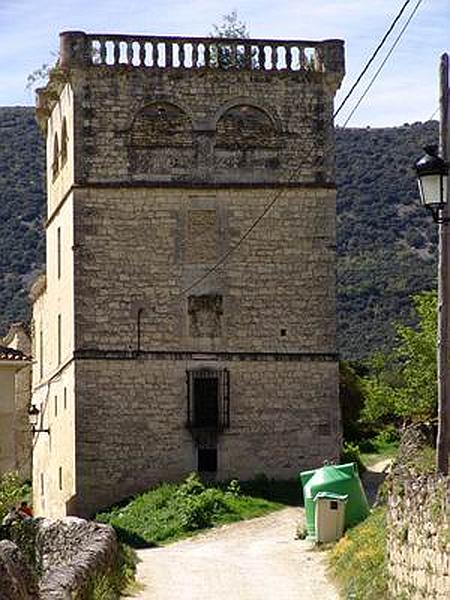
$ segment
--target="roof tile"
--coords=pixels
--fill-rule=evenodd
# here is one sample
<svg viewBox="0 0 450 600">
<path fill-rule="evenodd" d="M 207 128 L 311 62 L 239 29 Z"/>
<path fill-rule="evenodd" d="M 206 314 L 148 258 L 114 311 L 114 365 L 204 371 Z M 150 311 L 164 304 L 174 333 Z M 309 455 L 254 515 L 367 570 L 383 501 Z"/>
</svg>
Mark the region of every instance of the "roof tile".
<svg viewBox="0 0 450 600">
<path fill-rule="evenodd" d="M 29 357 L 19 350 L 14 349 L 9 347 L 0 345 L 0 360 L 15 361 L 29 361 L 31 357 Z"/>
</svg>

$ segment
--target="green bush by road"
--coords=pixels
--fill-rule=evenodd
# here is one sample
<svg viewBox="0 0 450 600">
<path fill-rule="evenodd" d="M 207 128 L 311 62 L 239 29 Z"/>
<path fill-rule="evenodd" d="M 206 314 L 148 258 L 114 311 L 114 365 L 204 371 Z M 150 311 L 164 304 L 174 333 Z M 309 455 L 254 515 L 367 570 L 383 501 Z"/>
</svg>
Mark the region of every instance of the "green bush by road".
<svg viewBox="0 0 450 600">
<path fill-rule="evenodd" d="M 239 483 L 233 480 L 227 487 L 208 487 L 203 484 L 196 474 L 190 474 L 182 484 L 164 483 L 135 498 L 126 504 L 113 507 L 108 511 L 97 515 L 97 521 L 111 524 L 117 532 L 119 539 L 135 547 L 153 546 L 172 541 L 189 535 L 196 531 L 217 525 L 264 515 L 275 510 L 283 508 L 283 504 L 259 498 L 243 495 Z"/>
</svg>

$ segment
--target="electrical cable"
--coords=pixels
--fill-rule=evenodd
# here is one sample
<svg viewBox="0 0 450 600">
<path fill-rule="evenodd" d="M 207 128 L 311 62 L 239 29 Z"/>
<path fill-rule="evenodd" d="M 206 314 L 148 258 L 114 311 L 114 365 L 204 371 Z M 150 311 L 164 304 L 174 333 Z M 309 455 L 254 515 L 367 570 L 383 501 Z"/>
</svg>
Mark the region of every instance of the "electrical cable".
<svg viewBox="0 0 450 600">
<path fill-rule="evenodd" d="M 345 128 L 348 123 L 358 108 L 376 80 L 394 50 L 400 41 L 403 35 L 410 23 L 423 1 L 424 0 L 418 0 L 414 8 L 394 41 L 394 42 L 377 70 L 369 82 L 364 91 L 343 124 L 342 128 Z"/>
<path fill-rule="evenodd" d="M 280 190 L 269 202 L 258 217 L 244 233 L 237 242 L 230 247 L 217 261 L 217 262 L 191 284 L 176 294 L 173 300 L 185 295 L 201 283 L 220 268 L 228 259 L 242 244 L 270 211 L 275 204 L 283 194 L 285 190 Z M 399 20 L 411 0 L 406 0 L 385 34 L 361 72 L 351 89 L 333 115 L 333 120 L 350 97 L 361 79 L 385 43 L 388 37 Z M 406 26 L 401 30 L 400 37 L 403 33 L 423 0 L 419 0 L 407 22 Z M 294 169 L 285 183 L 291 182 L 298 172 L 300 167 Z M 392 46 L 390 53 L 392 53 L 393 48 Z M 384 60 L 384 64 L 389 56 Z M 395 41 L 398 42 L 399 38 Z"/>
<path fill-rule="evenodd" d="M 337 116 L 344 106 L 361 80 L 364 76 L 375 59 L 379 52 L 382 48 L 387 39 L 401 17 L 406 8 L 410 4 L 411 0 L 406 0 L 399 12 L 393 21 L 380 42 L 359 75 L 342 101 L 339 106 L 334 113 L 333 118 Z"/>
<path fill-rule="evenodd" d="M 439 111 L 440 110 L 440 106 L 438 106 L 433 113 L 427 120 L 428 121 L 434 120 L 433 119 Z"/>
</svg>

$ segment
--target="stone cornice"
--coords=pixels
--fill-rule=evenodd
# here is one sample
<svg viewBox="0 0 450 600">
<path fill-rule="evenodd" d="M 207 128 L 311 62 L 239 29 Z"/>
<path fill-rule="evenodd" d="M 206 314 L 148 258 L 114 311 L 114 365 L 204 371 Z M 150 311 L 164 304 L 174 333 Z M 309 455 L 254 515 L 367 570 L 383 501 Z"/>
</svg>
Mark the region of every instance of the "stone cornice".
<svg viewBox="0 0 450 600">
<path fill-rule="evenodd" d="M 219 352 L 180 351 L 164 350 L 140 351 L 114 350 L 104 350 L 92 348 L 93 349 L 79 349 L 74 352 L 74 360 L 147 360 L 190 361 L 200 360 L 211 361 L 215 360 L 224 362 L 243 361 L 298 362 L 336 362 L 339 357 L 337 353 L 307 352 L 249 352 L 245 351 Z"/>
</svg>

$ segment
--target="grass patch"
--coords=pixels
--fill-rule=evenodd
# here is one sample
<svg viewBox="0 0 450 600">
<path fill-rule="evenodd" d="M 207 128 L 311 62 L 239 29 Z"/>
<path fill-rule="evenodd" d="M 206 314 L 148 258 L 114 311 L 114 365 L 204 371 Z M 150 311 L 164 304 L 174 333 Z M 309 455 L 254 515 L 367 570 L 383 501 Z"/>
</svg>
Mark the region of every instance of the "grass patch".
<svg viewBox="0 0 450 600">
<path fill-rule="evenodd" d="M 399 441 L 384 441 L 375 439 L 370 444 L 370 450 L 361 453 L 361 459 L 365 466 L 369 468 L 378 462 L 386 459 L 395 458 L 398 452 L 399 445 Z"/>
<path fill-rule="evenodd" d="M 251 489 L 250 482 L 241 485 L 235 480 L 217 487 L 206 486 L 196 474 L 190 474 L 182 484 L 164 483 L 124 504 L 113 507 L 108 511 L 96 515 L 96 521 L 111 524 L 115 529 L 119 539 L 133 547 L 152 547 L 177 540 L 209 527 L 264 515 L 283 508 L 284 504 L 243 493 L 243 489 Z M 285 495 L 287 490 L 281 486 Z M 276 485 L 273 493 L 276 495 Z"/>
<path fill-rule="evenodd" d="M 343 538 L 335 545 L 330 554 L 330 564 L 331 570 L 341 589 L 343 597 L 355 600 L 378 600 L 388 597 L 387 590 L 386 551 L 386 509 L 382 507 L 372 512 L 366 520 L 357 526 L 349 530 Z"/>
<path fill-rule="evenodd" d="M 91 600 L 117 600 L 125 594 L 129 594 L 139 590 L 140 586 L 136 583 L 135 578 L 136 566 L 138 561 L 137 556 L 134 550 L 124 544 L 120 544 L 117 561 L 110 572 L 102 574 L 95 574 L 89 581 L 86 587 L 78 593 L 75 593 L 74 600 L 89 598 Z"/>
<path fill-rule="evenodd" d="M 256 498 L 262 498 L 269 501 L 279 503 L 290 506 L 299 506 L 303 505 L 303 491 L 298 479 L 280 480 L 270 479 L 263 474 L 259 474 L 252 480 L 240 482 L 240 486 L 244 494 Z"/>
</svg>

